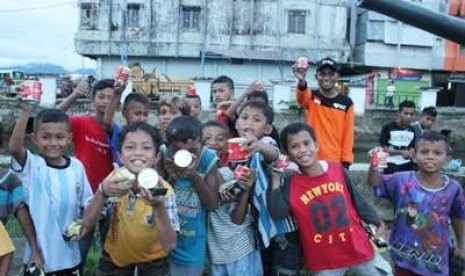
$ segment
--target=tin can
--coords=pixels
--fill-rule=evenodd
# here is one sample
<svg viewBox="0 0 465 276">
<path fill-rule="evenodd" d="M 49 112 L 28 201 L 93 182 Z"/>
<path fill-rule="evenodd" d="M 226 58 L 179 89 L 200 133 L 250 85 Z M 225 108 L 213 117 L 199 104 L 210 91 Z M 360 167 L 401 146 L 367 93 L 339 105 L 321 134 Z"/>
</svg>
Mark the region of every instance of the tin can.
<svg viewBox="0 0 465 276">
<path fill-rule="evenodd" d="M 298 60 L 298 67 L 300 68 L 307 69 L 308 67 L 308 59 L 305 57 L 299 57 Z"/>
<path fill-rule="evenodd" d="M 248 173 L 251 170 L 247 167 L 242 165 L 238 165 L 234 171 L 234 178 L 237 182 L 238 181 L 242 178 L 244 174 Z"/>
<path fill-rule="evenodd" d="M 274 167 L 279 170 L 283 170 L 287 168 L 289 164 L 289 157 L 287 155 L 281 154 L 280 154 L 278 158 L 275 162 Z"/>
<path fill-rule="evenodd" d="M 35 81 L 29 80 L 22 83 L 20 95 L 23 101 L 29 102 L 29 103 L 33 104 L 37 104 L 40 102 L 42 94 L 42 83 L 39 81 Z"/>
<path fill-rule="evenodd" d="M 382 151 L 372 151 L 371 154 L 371 166 L 375 168 L 379 168 L 382 169 L 387 168 L 387 158 L 388 154 L 386 152 Z"/>
<path fill-rule="evenodd" d="M 242 148 L 242 144 L 246 141 L 246 139 L 241 137 L 236 137 L 238 138 L 234 138 L 228 139 L 228 159 L 234 161 L 247 160 L 249 153 Z"/>
<path fill-rule="evenodd" d="M 118 66 L 116 70 L 114 75 L 115 81 L 116 82 L 120 84 L 124 84 L 128 82 L 130 72 L 130 68 L 121 66 Z"/>
<path fill-rule="evenodd" d="M 182 168 L 186 168 L 190 166 L 193 162 L 193 158 L 192 154 L 189 151 L 182 149 L 176 152 L 173 158 L 174 159 L 174 163 L 177 167 Z"/>
</svg>

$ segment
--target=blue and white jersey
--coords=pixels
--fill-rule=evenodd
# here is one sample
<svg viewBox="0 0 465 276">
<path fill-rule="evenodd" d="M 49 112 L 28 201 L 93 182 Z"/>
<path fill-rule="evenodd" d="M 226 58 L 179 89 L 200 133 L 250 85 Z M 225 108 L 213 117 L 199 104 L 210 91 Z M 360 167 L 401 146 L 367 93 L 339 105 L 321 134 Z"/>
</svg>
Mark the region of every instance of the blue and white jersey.
<svg viewBox="0 0 465 276">
<path fill-rule="evenodd" d="M 82 211 L 86 203 L 92 198 L 92 191 L 84 170 L 82 163 L 74 157 L 65 157 L 67 161 L 64 166 L 56 167 L 48 165 L 43 157 L 27 150 L 26 160 L 23 168 L 17 161 L 13 159 L 12 167 L 22 179 L 26 197 L 26 202 L 29 206 L 29 210 L 34 223 L 38 245 L 42 253 L 44 260 L 44 268 L 45 272 L 49 272 L 72 268 L 80 264 L 81 260 L 78 241 L 64 241 L 63 234 L 66 229 L 73 220 L 82 216 Z M 29 255 L 30 251 L 28 246 L 24 258 L 25 263 L 29 260 Z"/>
</svg>

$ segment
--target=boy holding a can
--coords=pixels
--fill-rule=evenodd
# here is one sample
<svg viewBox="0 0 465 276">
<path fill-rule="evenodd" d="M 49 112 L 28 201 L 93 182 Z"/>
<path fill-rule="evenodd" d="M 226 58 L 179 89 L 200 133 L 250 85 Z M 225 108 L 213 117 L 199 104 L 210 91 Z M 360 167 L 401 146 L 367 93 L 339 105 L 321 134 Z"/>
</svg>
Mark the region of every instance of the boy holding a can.
<svg viewBox="0 0 465 276">
<path fill-rule="evenodd" d="M 82 212 L 87 202 L 93 195 L 82 163 L 77 159 L 64 154 L 71 141 L 72 137 L 70 123 L 67 115 L 56 109 L 44 109 L 37 113 L 34 122 L 31 139 L 37 149 L 37 153 L 33 153 L 24 147 L 24 140 L 26 128 L 32 106 L 20 101 L 21 114 L 16 124 L 9 142 L 9 147 L 13 158 L 12 169 L 18 173 L 22 180 L 26 193 L 26 199 L 35 229 L 38 246 L 42 255 L 45 273 L 64 275 L 78 275 L 82 262 L 78 240 L 68 240 L 63 237 L 65 231 L 71 223 L 82 216 Z"/>
<path fill-rule="evenodd" d="M 291 216 L 285 218 L 280 220 L 274 220 L 270 215 L 266 207 L 267 192 L 269 189 L 269 181 L 270 177 L 267 168 L 279 159 L 280 153 L 275 141 L 269 136 L 272 130 L 272 125 L 274 117 L 274 113 L 271 107 L 263 102 L 255 101 L 248 101 L 241 107 L 236 124 L 236 129 L 243 140 L 240 143 L 240 148 L 248 153 L 246 162 L 254 172 L 256 181 L 251 190 L 250 202 L 254 209 L 256 216 L 257 224 L 260 236 L 261 247 L 265 248 L 261 251 L 263 265 L 264 275 L 281 275 L 284 271 L 296 273 L 292 275 L 298 275 L 301 267 L 299 256 L 297 228 Z M 235 162 L 240 163 L 240 160 L 234 160 L 234 144 L 229 143 L 230 151 L 230 161 L 233 165 Z M 242 209 L 247 206 L 242 205 Z M 239 205 L 243 204 L 240 200 Z"/>
<path fill-rule="evenodd" d="M 251 215 L 249 204 L 249 198 L 254 179 L 252 171 L 246 167 L 238 167 L 234 173 L 228 166 L 222 166 L 219 170 L 223 178 L 222 185 L 220 185 L 219 194 L 221 200 L 217 209 L 213 211 L 209 212 L 208 231 L 208 246 L 210 262 L 211 275 L 262 275 L 263 271 L 260 253 L 255 234 L 255 221 Z M 215 151 L 218 156 L 228 150 L 228 141 L 229 131 L 226 125 L 217 121 L 209 121 L 202 125 L 202 143 L 207 147 Z"/>
<path fill-rule="evenodd" d="M 202 275 L 206 256 L 207 238 L 207 211 L 212 211 L 216 209 L 219 201 L 218 192 L 218 184 L 223 181 L 218 171 L 219 160 L 215 152 L 202 145 L 201 138 L 201 125 L 199 121 L 189 116 L 181 116 L 172 120 L 169 124 L 166 131 L 166 144 L 160 148 L 161 157 L 158 165 L 160 174 L 172 184 L 175 191 L 181 228 L 176 246 L 171 255 L 171 275 Z"/>
<path fill-rule="evenodd" d="M 299 122 L 286 125 L 281 134 L 281 142 L 290 159 L 298 165 L 299 170 L 285 173 L 272 171 L 272 188 L 267 199 L 268 209 L 273 217 L 277 219 L 292 215 L 297 222 L 299 229 L 299 234 L 305 267 L 315 275 L 343 275 L 349 268 L 357 275 L 379 275 L 375 266 L 373 249 L 369 239 L 361 223 L 362 219 L 367 222 L 377 226 L 377 236 L 384 229 L 384 225 L 378 216 L 375 210 L 355 189 L 342 165 L 336 161 L 319 160 L 317 156 L 320 148 L 313 129 L 305 123 Z"/>
<path fill-rule="evenodd" d="M 393 204 L 395 217 L 391 234 L 389 250 L 395 269 L 396 275 L 462 275 L 462 271 L 455 273 L 454 269 L 463 270 L 463 265 L 465 261 L 465 195 L 461 184 L 447 175 L 442 174 L 441 170 L 451 158 L 452 150 L 449 140 L 441 134 L 435 131 L 425 131 L 415 144 L 415 152 L 413 157 L 418 167 L 418 170 L 403 171 L 392 174 L 381 174 L 384 168 L 371 164 L 368 174 L 368 184 L 373 187 L 376 196 L 386 198 Z M 450 241 L 454 234 L 456 239 L 456 248 L 452 247 Z M 455 267 L 462 262 L 462 267 Z M 449 230 L 453 229 L 453 234 Z"/>
<path fill-rule="evenodd" d="M 114 115 L 119 105 L 123 92 L 120 90 L 115 90 L 112 99 L 108 105 L 103 119 L 103 123 L 108 133 L 110 145 L 112 151 L 113 161 L 121 165 L 123 165 L 119 157 L 119 143 L 120 145 L 119 136 L 123 126 L 117 123 L 114 123 Z M 134 92 L 127 95 L 124 100 L 121 113 L 127 124 L 135 122 L 148 122 L 149 112 L 149 98 L 143 93 Z"/>
<path fill-rule="evenodd" d="M 118 197 L 112 208 L 110 226 L 103 248 L 97 275 L 134 275 L 136 267 L 139 275 L 169 275 L 169 254 L 176 244 L 176 234 L 179 230 L 179 223 L 173 188 L 152 169 L 155 164 L 161 139 L 157 130 L 145 122 L 135 122 L 123 126 L 121 133 L 120 152 L 123 168 L 117 168 L 103 180 L 98 190 L 86 210 L 84 218 L 85 231 L 91 228 L 99 218 L 105 203 L 111 197 Z M 163 190 L 167 193 L 158 195 L 154 192 Z"/>
</svg>

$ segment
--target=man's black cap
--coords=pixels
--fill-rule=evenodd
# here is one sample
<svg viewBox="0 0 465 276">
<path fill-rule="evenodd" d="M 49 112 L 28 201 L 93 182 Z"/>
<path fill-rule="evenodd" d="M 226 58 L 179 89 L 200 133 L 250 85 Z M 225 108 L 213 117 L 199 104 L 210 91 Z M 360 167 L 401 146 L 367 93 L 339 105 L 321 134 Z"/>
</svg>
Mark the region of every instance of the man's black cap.
<svg viewBox="0 0 465 276">
<path fill-rule="evenodd" d="M 339 67 L 336 61 L 333 59 L 329 57 L 326 57 L 317 62 L 317 66 L 316 71 L 318 72 L 327 67 L 336 72 L 340 71 L 339 70 Z"/>
</svg>

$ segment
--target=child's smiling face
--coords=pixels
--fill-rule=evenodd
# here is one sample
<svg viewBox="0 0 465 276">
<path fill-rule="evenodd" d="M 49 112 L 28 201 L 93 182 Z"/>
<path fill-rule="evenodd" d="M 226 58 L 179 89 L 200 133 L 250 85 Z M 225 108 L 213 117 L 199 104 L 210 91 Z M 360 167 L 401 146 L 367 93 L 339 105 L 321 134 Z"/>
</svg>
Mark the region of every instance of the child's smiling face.
<svg viewBox="0 0 465 276">
<path fill-rule="evenodd" d="M 311 136 L 307 131 L 302 130 L 294 134 L 290 134 L 286 136 L 287 142 L 287 152 L 291 160 L 297 163 L 300 168 L 309 168 L 318 162 L 317 157 L 317 153 L 319 149 L 319 145 Z"/>
<path fill-rule="evenodd" d="M 142 169 L 146 168 L 151 167 L 155 164 L 157 150 L 154 145 L 154 142 L 151 136 L 147 133 L 138 129 L 137 131 L 127 133 L 121 147 L 121 158 L 123 165 L 133 173 L 135 174 L 139 173 Z"/>
<path fill-rule="evenodd" d="M 228 147 L 227 141 L 228 137 L 228 133 L 222 128 L 217 126 L 211 126 L 207 127 L 204 127 L 202 131 L 202 136 L 203 138 L 202 143 L 207 147 L 215 151 L 217 155 L 217 156 L 221 156 L 222 154 L 223 153 L 227 151 Z"/>
<path fill-rule="evenodd" d="M 253 107 L 247 106 L 241 112 L 236 122 L 236 129 L 241 137 L 246 137 L 251 135 L 259 139 L 271 132 L 272 128 L 267 119 L 262 109 Z"/>
</svg>

